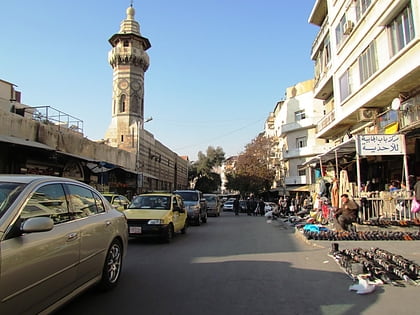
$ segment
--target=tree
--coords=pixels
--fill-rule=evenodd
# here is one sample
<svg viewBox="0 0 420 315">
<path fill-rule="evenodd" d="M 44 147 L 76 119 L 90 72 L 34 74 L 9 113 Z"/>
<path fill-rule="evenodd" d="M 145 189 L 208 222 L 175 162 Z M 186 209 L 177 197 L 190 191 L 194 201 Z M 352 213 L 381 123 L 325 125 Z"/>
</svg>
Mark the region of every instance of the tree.
<svg viewBox="0 0 420 315">
<path fill-rule="evenodd" d="M 220 175 L 214 172 L 214 168 L 221 166 L 225 159 L 225 153 L 221 147 L 214 148 L 210 145 L 207 149 L 207 155 L 200 151 L 198 153 L 198 160 L 192 163 L 191 163 L 188 174 L 188 177 L 191 182 L 195 182 L 194 188 L 200 190 L 204 192 L 211 192 L 216 191 L 221 184 L 221 180 Z"/>
<path fill-rule="evenodd" d="M 210 173 L 205 175 L 198 178 L 195 184 L 195 189 L 197 189 L 203 192 L 208 192 L 208 193 L 217 191 L 218 189 L 221 185 L 221 179 L 219 174 L 215 173 Z"/>
<path fill-rule="evenodd" d="M 275 175 L 275 171 L 269 167 L 269 161 L 273 144 L 273 139 L 260 134 L 250 143 L 246 145 L 244 153 L 239 155 L 236 164 L 232 173 L 227 174 L 227 188 L 241 191 L 241 195 L 245 195 L 247 193 L 258 193 L 270 189 L 273 180 Z"/>
</svg>

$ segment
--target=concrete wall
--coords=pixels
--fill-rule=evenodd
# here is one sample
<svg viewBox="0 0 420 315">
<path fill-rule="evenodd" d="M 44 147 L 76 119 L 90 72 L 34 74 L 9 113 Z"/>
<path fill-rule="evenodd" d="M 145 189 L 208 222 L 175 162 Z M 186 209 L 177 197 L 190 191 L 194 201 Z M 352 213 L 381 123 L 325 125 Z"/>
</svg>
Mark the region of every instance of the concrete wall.
<svg viewBox="0 0 420 315">
<path fill-rule="evenodd" d="M 135 170 L 136 155 L 132 153 L 89 140 L 82 135 L 69 129 L 58 126 L 54 124 L 49 124 L 20 116 L 10 112 L 0 111 L 0 135 L 11 136 L 37 142 L 47 145 L 59 151 L 80 156 L 89 159 L 97 161 L 104 161 L 121 166 L 130 170 Z"/>
</svg>

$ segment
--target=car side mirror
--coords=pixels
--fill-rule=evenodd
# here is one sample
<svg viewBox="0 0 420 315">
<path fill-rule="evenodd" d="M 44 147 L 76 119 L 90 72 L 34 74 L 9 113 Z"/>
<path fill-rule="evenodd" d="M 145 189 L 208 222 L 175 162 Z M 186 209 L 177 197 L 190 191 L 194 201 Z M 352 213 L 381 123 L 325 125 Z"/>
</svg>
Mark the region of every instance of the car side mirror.
<svg viewBox="0 0 420 315">
<path fill-rule="evenodd" d="M 52 230 L 54 223 L 52 219 L 48 217 L 31 217 L 33 218 L 29 218 L 24 221 L 21 227 L 21 231 L 24 233 L 43 232 Z"/>
</svg>

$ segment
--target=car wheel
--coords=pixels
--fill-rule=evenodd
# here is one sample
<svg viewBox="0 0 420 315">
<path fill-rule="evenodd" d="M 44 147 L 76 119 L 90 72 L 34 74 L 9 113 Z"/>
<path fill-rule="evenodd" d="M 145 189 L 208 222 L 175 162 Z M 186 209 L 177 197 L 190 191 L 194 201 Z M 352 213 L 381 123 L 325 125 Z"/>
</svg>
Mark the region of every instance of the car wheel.
<svg viewBox="0 0 420 315">
<path fill-rule="evenodd" d="M 170 224 L 169 223 L 168 228 L 164 237 L 164 241 L 168 243 L 171 241 L 174 235 L 174 228 L 172 224 Z"/>
<path fill-rule="evenodd" d="M 108 250 L 105 260 L 102 273 L 102 277 L 99 285 L 102 290 L 107 290 L 111 289 L 117 285 L 120 275 L 122 267 L 122 263 L 123 249 L 120 241 L 116 239 L 112 243 Z"/>
<path fill-rule="evenodd" d="M 181 230 L 181 234 L 186 234 L 188 226 L 188 222 L 186 221 L 185 220 L 184 226 Z"/>
</svg>

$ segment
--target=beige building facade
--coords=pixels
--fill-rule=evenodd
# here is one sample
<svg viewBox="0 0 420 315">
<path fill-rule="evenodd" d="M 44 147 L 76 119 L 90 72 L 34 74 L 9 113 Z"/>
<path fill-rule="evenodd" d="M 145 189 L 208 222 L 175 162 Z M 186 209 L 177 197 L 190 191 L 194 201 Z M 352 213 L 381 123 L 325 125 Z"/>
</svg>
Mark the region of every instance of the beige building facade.
<svg viewBox="0 0 420 315">
<path fill-rule="evenodd" d="M 313 43 L 311 56 L 315 63 L 315 86 L 314 97 L 324 102 L 324 117 L 317 122 L 316 132 L 317 138 L 328 139 L 337 146 L 356 135 L 367 134 L 405 134 L 408 153 L 415 154 L 418 136 L 420 99 L 420 0 L 384 0 L 380 1 L 366 0 L 316 0 L 308 21 L 321 27 Z M 420 174 L 420 169 L 415 159 L 411 159 L 410 172 Z M 374 177 L 380 174 L 372 174 L 368 176 Z M 393 175 L 389 174 L 388 182 Z"/>
<path fill-rule="evenodd" d="M 310 191 L 310 187 L 306 185 L 311 184 L 313 176 L 311 170 L 303 167 L 306 162 L 315 156 L 332 147 L 323 139 L 316 138 L 316 124 L 323 116 L 323 102 L 314 98 L 314 79 L 300 82 L 286 89 L 285 99 L 277 103 L 273 111 L 267 120 L 265 126 L 265 134 L 270 137 L 274 137 L 276 145 L 273 148 L 271 164 L 276 171 L 276 177 L 272 187 L 284 194 L 287 191 Z"/>
<path fill-rule="evenodd" d="M 309 18 L 309 23 L 319 26 L 319 31 L 313 42 L 311 56 L 315 64 L 315 80 L 314 97 L 324 102 L 324 116 L 316 124 L 316 137 L 327 140 L 335 144 L 333 148 L 307 163 L 309 167 L 322 170 L 322 176 L 329 178 L 337 177 L 346 187 L 340 187 L 340 193 L 349 193 L 359 200 L 363 210 L 363 219 L 383 217 L 395 219 L 409 218 L 410 191 L 412 187 L 410 179 L 420 175 L 420 0 L 316 0 Z M 380 144 L 391 139 L 399 139 L 396 146 L 399 150 L 386 150 L 391 146 Z M 398 186 L 398 192 L 392 194 L 389 190 L 391 183 Z M 366 139 L 374 144 L 366 145 Z"/>
</svg>

